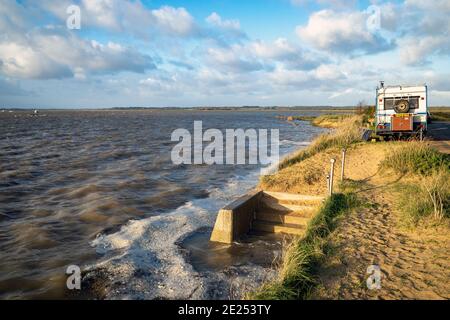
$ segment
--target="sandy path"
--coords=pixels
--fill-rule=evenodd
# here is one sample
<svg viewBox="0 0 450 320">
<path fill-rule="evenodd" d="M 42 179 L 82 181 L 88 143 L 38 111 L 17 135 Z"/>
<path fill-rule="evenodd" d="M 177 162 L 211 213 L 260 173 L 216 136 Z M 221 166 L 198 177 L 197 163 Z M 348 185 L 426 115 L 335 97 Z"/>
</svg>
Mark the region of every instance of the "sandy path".
<svg viewBox="0 0 450 320">
<path fill-rule="evenodd" d="M 393 209 L 394 197 L 390 191 L 385 177 L 374 175 L 378 161 L 372 161 L 381 157 L 371 154 L 376 148 L 370 147 L 362 152 L 356 150 L 350 157 L 354 156 L 352 175 L 352 179 L 367 179 L 366 190 L 360 194 L 366 198 L 366 202 L 371 205 L 347 216 L 331 236 L 331 251 L 327 260 L 319 269 L 318 276 L 321 284 L 311 297 L 315 299 L 450 299 L 450 240 L 448 230 L 413 232 L 399 229 L 396 215 Z M 368 290 L 366 280 L 369 276 L 366 269 L 371 265 L 378 265 L 381 269 L 381 290 Z"/>
</svg>

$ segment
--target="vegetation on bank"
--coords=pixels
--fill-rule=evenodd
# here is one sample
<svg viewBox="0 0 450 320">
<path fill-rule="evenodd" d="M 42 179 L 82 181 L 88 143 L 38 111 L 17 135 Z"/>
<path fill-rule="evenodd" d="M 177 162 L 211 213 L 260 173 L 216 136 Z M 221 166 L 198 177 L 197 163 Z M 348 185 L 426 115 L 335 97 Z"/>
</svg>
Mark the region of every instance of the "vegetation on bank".
<svg viewBox="0 0 450 320">
<path fill-rule="evenodd" d="M 324 134 L 315 139 L 310 146 L 291 157 L 287 158 L 280 163 L 280 170 L 302 161 L 316 154 L 333 147 L 347 147 L 353 143 L 361 141 L 361 128 L 363 121 L 362 116 L 353 116 L 351 117 L 347 117 L 340 121 L 341 126 L 331 133 Z"/>
<path fill-rule="evenodd" d="M 450 214 L 450 174 L 448 170 L 439 170 L 432 173 L 431 175 L 411 183 L 400 183 L 396 185 L 398 197 L 397 209 L 400 214 L 400 224 L 410 228 L 415 228 L 420 225 L 425 227 L 429 226 L 444 225 L 449 224 Z"/>
<path fill-rule="evenodd" d="M 431 117 L 431 118 L 433 121 L 437 121 L 450 122 L 450 112 L 432 112 Z"/>
<path fill-rule="evenodd" d="M 341 122 L 346 119 L 350 118 L 354 116 L 353 114 L 329 114 L 327 115 L 323 115 L 315 117 L 307 116 L 298 116 L 290 117 L 294 120 L 303 121 L 310 121 L 312 125 L 320 127 L 329 128 L 336 128 L 341 126 Z"/>
<path fill-rule="evenodd" d="M 401 147 L 393 151 L 381 164 L 382 169 L 391 169 L 400 174 L 414 174 L 427 175 L 440 168 L 445 167 L 450 171 L 450 156 L 442 153 L 433 148 L 426 143 L 416 141 L 412 141 L 402 145 Z"/>
<path fill-rule="evenodd" d="M 402 223 L 413 228 L 423 222 L 427 224 L 432 223 L 441 223 L 450 217 L 450 156 L 439 152 L 425 143 L 421 142 L 409 142 L 391 153 L 381 164 L 381 169 L 392 169 L 395 173 L 409 177 L 409 181 L 397 184 L 396 189 L 399 194 L 398 209 L 401 214 Z"/>
<path fill-rule="evenodd" d="M 425 142 L 410 141 L 402 143 L 395 142 L 386 144 L 381 149 L 392 146 L 391 150 L 383 161 L 384 153 L 377 173 L 392 172 L 404 178 L 390 186 L 398 196 L 395 204 L 403 222 L 414 227 L 424 221 L 440 225 L 450 225 L 449 205 L 450 201 L 450 157 L 432 148 Z M 340 186 L 340 193 L 330 197 L 309 224 L 305 237 L 294 239 L 283 252 L 278 278 L 264 285 L 257 291 L 248 295 L 248 299 L 280 299 L 284 300 L 309 298 L 311 292 L 317 285 L 317 269 L 329 255 L 331 233 L 337 226 L 339 219 L 349 212 L 364 205 L 355 195 L 367 188 L 367 182 L 346 179 Z M 281 171 L 277 175 L 264 177 L 260 184 L 267 189 L 291 189 L 294 184 L 322 185 L 323 171 L 321 165 L 328 160 L 330 155 L 343 148 L 358 144 L 361 140 L 361 128 L 369 123 L 374 111 L 369 108 L 362 109 L 356 116 L 331 117 L 327 119 L 337 119 L 341 125 L 330 133 L 319 136 L 310 146 L 282 162 L 280 166 Z"/>
<path fill-rule="evenodd" d="M 340 217 L 360 204 L 357 198 L 353 193 L 344 194 L 335 194 L 326 201 L 316 216 L 309 222 L 306 234 L 303 238 L 299 238 L 291 242 L 283 252 L 281 264 L 278 279 L 265 284 L 257 291 L 248 295 L 248 299 L 265 300 L 286 300 L 307 299 L 311 291 L 317 284 L 317 280 L 315 277 L 315 270 L 327 254 L 327 239 L 330 234 L 335 228 Z"/>
</svg>

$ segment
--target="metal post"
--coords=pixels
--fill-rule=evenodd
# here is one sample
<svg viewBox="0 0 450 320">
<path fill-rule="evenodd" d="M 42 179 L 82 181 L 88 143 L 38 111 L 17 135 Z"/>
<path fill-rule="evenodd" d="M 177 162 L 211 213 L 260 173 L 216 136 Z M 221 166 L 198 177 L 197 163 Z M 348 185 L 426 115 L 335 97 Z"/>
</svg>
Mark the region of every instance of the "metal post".
<svg viewBox="0 0 450 320">
<path fill-rule="evenodd" d="M 335 159 L 331 159 L 331 164 L 330 181 L 330 196 L 332 196 L 333 192 L 334 173 L 334 168 L 336 160 Z"/>
<path fill-rule="evenodd" d="M 345 147 L 342 151 L 342 162 L 341 175 L 341 179 L 342 183 L 344 181 L 345 169 L 346 154 L 346 150 Z"/>
<path fill-rule="evenodd" d="M 420 131 L 420 141 L 423 141 L 423 128 L 421 128 Z"/>
</svg>

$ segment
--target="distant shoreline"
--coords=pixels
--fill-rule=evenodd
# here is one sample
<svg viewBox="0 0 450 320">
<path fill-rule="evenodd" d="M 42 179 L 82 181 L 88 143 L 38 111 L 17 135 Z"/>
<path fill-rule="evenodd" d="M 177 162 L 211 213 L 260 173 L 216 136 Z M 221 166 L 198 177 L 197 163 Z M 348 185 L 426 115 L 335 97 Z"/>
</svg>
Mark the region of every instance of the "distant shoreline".
<svg viewBox="0 0 450 320">
<path fill-rule="evenodd" d="M 0 108 L 0 114 L 6 112 L 30 112 L 37 110 L 41 112 L 45 111 L 49 112 L 54 111 L 133 111 L 293 111 L 316 112 L 353 112 L 358 108 L 349 106 L 343 107 L 321 106 L 298 106 L 290 107 L 284 106 L 282 107 L 159 107 L 128 107 L 106 108 L 31 108 Z M 439 111 L 444 110 L 450 112 L 450 106 L 434 106 L 429 109 Z"/>
</svg>

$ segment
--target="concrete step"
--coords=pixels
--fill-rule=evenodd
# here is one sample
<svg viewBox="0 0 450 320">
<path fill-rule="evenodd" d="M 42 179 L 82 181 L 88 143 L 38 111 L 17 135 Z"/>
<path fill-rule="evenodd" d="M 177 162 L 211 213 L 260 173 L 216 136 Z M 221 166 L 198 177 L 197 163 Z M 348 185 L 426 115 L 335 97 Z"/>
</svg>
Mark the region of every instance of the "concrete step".
<svg viewBox="0 0 450 320">
<path fill-rule="evenodd" d="M 305 228 L 299 225 L 285 224 L 270 222 L 256 220 L 256 221 L 253 222 L 252 229 L 258 231 L 273 233 L 280 233 L 296 235 L 300 236 L 304 234 L 305 230 Z"/>
<path fill-rule="evenodd" d="M 305 215 L 293 212 L 283 212 L 271 210 L 261 210 L 256 213 L 256 220 L 263 221 L 294 225 L 305 226 L 307 225 L 310 219 L 310 215 Z"/>
</svg>

